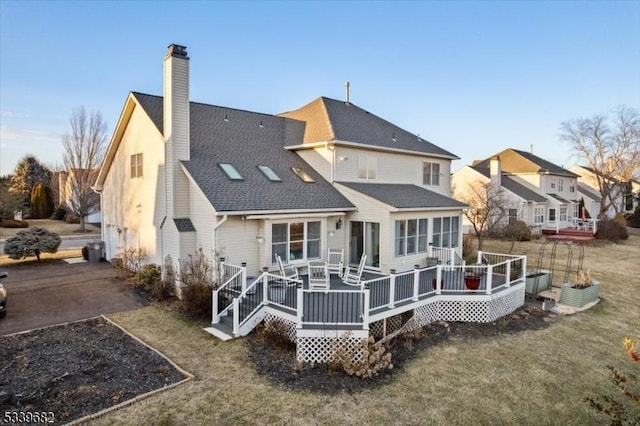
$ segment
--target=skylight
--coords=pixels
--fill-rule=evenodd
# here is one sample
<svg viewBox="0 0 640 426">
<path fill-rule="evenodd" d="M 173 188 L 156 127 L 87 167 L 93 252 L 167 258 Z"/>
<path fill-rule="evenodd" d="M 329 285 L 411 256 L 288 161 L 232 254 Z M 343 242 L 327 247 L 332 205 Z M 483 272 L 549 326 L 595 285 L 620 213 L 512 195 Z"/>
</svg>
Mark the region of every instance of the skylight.
<svg viewBox="0 0 640 426">
<path fill-rule="evenodd" d="M 219 165 L 228 177 L 232 180 L 243 180 L 243 178 L 233 165 L 228 163 L 219 163 Z"/>
<path fill-rule="evenodd" d="M 306 183 L 314 183 L 315 181 L 307 172 L 302 169 L 298 167 L 292 167 L 292 171 L 303 181 Z"/>
<path fill-rule="evenodd" d="M 270 181 L 279 182 L 281 181 L 281 179 L 270 167 L 266 166 L 257 166 L 260 170 Z"/>
</svg>

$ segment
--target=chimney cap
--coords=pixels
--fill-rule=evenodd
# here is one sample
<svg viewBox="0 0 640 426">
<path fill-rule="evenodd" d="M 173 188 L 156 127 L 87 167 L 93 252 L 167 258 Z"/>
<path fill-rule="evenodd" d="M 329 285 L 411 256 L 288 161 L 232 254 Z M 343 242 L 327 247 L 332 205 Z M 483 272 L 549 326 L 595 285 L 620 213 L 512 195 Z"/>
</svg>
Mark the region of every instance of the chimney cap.
<svg viewBox="0 0 640 426">
<path fill-rule="evenodd" d="M 167 56 L 173 56 L 180 57 L 188 59 L 186 46 L 183 46 L 175 44 L 168 45 Z"/>
</svg>

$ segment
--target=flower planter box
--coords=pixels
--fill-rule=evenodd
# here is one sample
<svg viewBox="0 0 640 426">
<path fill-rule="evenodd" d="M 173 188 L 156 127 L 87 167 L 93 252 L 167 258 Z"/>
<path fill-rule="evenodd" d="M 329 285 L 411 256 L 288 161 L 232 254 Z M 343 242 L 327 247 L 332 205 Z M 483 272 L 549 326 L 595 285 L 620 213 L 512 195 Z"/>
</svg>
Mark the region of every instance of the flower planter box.
<svg viewBox="0 0 640 426">
<path fill-rule="evenodd" d="M 536 294 L 542 291 L 551 289 L 552 283 L 552 276 L 550 271 L 546 270 L 538 270 L 540 271 L 533 272 L 526 275 L 525 282 L 525 289 L 526 293 L 531 294 Z"/>
<path fill-rule="evenodd" d="M 592 285 L 589 287 L 581 289 L 572 287 L 573 283 L 567 283 L 563 284 L 558 302 L 558 303 L 576 307 L 581 307 L 598 299 L 600 283 L 594 279 Z"/>
</svg>

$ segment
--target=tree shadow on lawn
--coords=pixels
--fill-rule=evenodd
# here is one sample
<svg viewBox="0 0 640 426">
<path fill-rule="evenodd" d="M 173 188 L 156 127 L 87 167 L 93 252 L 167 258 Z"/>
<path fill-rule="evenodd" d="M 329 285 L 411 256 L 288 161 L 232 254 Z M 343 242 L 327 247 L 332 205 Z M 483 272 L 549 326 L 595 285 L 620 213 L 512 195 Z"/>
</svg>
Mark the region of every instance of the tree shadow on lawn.
<svg viewBox="0 0 640 426">
<path fill-rule="evenodd" d="M 56 423 L 66 423 L 124 403 L 153 391 L 174 386 L 191 377 L 188 373 L 179 370 L 172 363 L 157 352 L 144 345 L 104 318 L 99 317 L 83 321 L 41 329 L 26 333 L 0 337 L 0 359 L 4 363 L 0 380 L 0 404 L 6 412 L 47 412 Z"/>
</svg>

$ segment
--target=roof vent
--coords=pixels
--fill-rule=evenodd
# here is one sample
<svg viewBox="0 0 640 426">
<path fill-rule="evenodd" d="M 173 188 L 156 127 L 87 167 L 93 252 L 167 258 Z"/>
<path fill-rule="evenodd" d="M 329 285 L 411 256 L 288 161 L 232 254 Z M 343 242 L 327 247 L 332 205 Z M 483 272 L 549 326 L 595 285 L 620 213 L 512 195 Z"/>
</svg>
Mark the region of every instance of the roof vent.
<svg viewBox="0 0 640 426">
<path fill-rule="evenodd" d="M 224 119 L 225 122 L 228 122 L 229 120 L 228 116 L 229 115 L 225 114 Z"/>
<path fill-rule="evenodd" d="M 259 124 L 260 129 L 261 128 L 264 128 L 263 121 L 261 120 Z"/>
<path fill-rule="evenodd" d="M 392 133 L 392 139 L 395 143 L 397 141 L 395 135 L 395 133 Z"/>
</svg>

